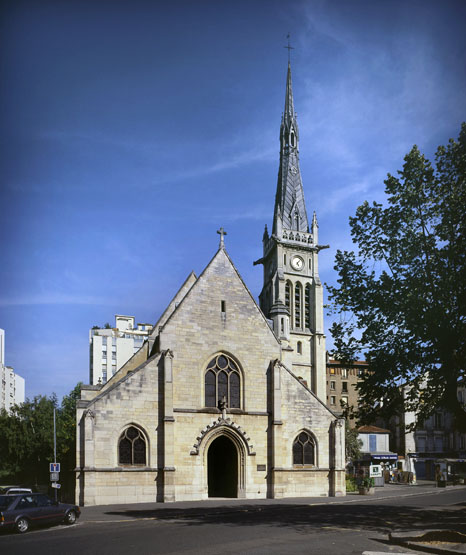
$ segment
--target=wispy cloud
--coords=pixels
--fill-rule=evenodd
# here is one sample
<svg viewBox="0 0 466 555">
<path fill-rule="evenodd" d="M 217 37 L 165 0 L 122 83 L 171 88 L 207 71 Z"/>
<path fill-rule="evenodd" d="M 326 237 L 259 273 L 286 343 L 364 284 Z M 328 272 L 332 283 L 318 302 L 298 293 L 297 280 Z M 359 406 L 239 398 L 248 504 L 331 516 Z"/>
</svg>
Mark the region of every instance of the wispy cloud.
<svg viewBox="0 0 466 555">
<path fill-rule="evenodd" d="M 117 299 L 107 299 L 102 296 L 98 296 L 61 293 L 48 292 L 35 294 L 13 295 L 6 297 L 0 297 L 0 306 L 4 307 L 13 306 L 50 305 L 93 305 L 110 306 L 115 305 Z"/>
</svg>

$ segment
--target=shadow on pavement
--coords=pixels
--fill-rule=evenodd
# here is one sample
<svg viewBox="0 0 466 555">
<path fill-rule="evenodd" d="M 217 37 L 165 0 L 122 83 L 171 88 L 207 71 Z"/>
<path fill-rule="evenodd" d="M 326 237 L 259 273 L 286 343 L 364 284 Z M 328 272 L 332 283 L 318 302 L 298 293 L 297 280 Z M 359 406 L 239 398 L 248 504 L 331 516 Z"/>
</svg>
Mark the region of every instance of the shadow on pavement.
<svg viewBox="0 0 466 555">
<path fill-rule="evenodd" d="M 329 505 L 308 506 L 304 505 L 240 505 L 233 507 L 223 507 L 179 509 L 128 509 L 120 511 L 109 512 L 105 514 L 133 518 L 153 518 L 159 521 L 168 520 L 176 520 L 192 526 L 218 523 L 242 526 L 253 526 L 260 525 L 288 527 L 308 533 L 314 529 L 322 531 L 326 528 L 333 529 L 374 531 L 380 533 L 423 530 L 431 528 L 450 530 L 466 533 L 466 511 L 462 509 L 448 509 L 441 507 L 430 509 L 399 505 L 395 507 L 388 505 L 372 503 L 371 504 Z"/>
</svg>

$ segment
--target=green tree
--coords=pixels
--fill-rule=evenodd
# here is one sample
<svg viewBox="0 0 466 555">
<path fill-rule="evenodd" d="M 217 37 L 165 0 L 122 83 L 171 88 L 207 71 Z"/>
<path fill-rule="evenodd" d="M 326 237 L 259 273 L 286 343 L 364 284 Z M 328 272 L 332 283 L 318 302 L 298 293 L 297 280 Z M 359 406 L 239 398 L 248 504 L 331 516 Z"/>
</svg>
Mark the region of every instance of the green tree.
<svg viewBox="0 0 466 555">
<path fill-rule="evenodd" d="M 363 351 L 370 366 L 359 387 L 363 402 L 359 411 L 360 421 L 371 421 L 378 415 L 388 417 L 405 407 L 400 387 L 407 384 L 405 408 L 418 411 L 419 419 L 425 419 L 438 407 L 445 407 L 455 415 L 458 429 L 466 431 L 466 413 L 457 398 L 457 387 L 465 378 L 466 348 L 466 124 L 462 124 L 459 138 L 437 149 L 435 167 L 422 155 L 416 146 L 406 155 L 403 170 L 396 177 L 389 174 L 385 182 L 387 199 L 386 205 L 364 202 L 350 220 L 351 235 L 357 251 L 337 251 L 335 268 L 338 273 L 338 286 L 328 288 L 333 309 L 342 316 L 331 328 L 338 356 L 344 360 L 353 360 Z"/>
<path fill-rule="evenodd" d="M 361 452 L 362 442 L 358 436 L 358 432 L 356 428 L 350 428 L 348 420 L 346 417 L 345 422 L 345 439 L 346 459 L 347 463 L 351 461 L 355 461 L 361 458 Z"/>
<path fill-rule="evenodd" d="M 40 395 L 19 405 L 14 406 L 10 414 L 3 410 L 0 414 L 0 478 L 2 482 L 9 481 L 33 485 L 49 483 L 49 463 L 54 461 L 53 418 L 53 410 L 56 409 L 57 445 L 57 458 L 61 465 L 62 471 L 71 483 L 74 479 L 76 430 L 76 402 L 80 395 L 81 384 L 78 384 L 69 395 L 64 397 L 59 408 L 57 397 L 53 394 L 49 397 Z"/>
</svg>

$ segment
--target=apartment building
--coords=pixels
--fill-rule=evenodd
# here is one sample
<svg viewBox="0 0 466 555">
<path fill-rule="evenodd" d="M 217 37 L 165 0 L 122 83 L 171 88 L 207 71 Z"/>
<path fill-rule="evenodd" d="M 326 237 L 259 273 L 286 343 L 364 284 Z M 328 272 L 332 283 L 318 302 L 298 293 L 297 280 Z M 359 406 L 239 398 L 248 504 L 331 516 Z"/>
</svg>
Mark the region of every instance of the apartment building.
<svg viewBox="0 0 466 555">
<path fill-rule="evenodd" d="M 0 328 L 0 366 L 1 380 L 0 403 L 0 410 L 3 409 L 10 411 L 13 405 L 23 403 L 25 400 L 25 379 L 15 373 L 14 369 L 10 366 L 5 365 L 5 331 Z"/>
<path fill-rule="evenodd" d="M 330 409 L 337 414 L 342 414 L 347 406 L 358 408 L 359 395 L 356 386 L 361 377 L 367 369 L 368 365 L 366 361 L 355 361 L 351 364 L 343 362 L 327 357 L 326 372 L 326 383 L 327 405 Z M 350 425 L 354 428 L 355 422 L 350 419 Z"/>
<path fill-rule="evenodd" d="M 89 331 L 90 359 L 90 369 L 89 374 L 90 384 L 94 385 L 106 383 L 108 379 L 116 373 L 140 348 L 152 329 L 152 324 L 140 323 L 135 324 L 135 316 L 115 315 L 115 325 L 113 328 L 108 325 L 102 328 L 94 327 Z"/>
</svg>

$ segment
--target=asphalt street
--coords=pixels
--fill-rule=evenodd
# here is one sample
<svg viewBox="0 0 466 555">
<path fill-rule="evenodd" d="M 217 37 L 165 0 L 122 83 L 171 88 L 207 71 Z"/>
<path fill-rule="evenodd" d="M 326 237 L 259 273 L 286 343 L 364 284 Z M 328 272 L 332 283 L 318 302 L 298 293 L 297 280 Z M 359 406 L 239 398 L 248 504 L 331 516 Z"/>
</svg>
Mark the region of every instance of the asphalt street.
<svg viewBox="0 0 466 555">
<path fill-rule="evenodd" d="M 388 543 L 389 532 L 410 532 L 426 529 L 455 530 L 466 534 L 466 487 L 454 487 L 442 490 L 431 487 L 388 486 L 378 489 L 374 497 L 350 495 L 344 498 L 317 498 L 278 500 L 210 500 L 205 502 L 84 507 L 82 517 L 77 525 L 71 527 L 61 526 L 31 531 L 25 535 L 5 534 L 0 535 L 0 554 L 94 554 L 105 555 L 134 554 L 207 555 L 220 553 L 235 554 L 317 554 L 321 555 L 376 553 L 415 553 L 415 551 Z"/>
</svg>

